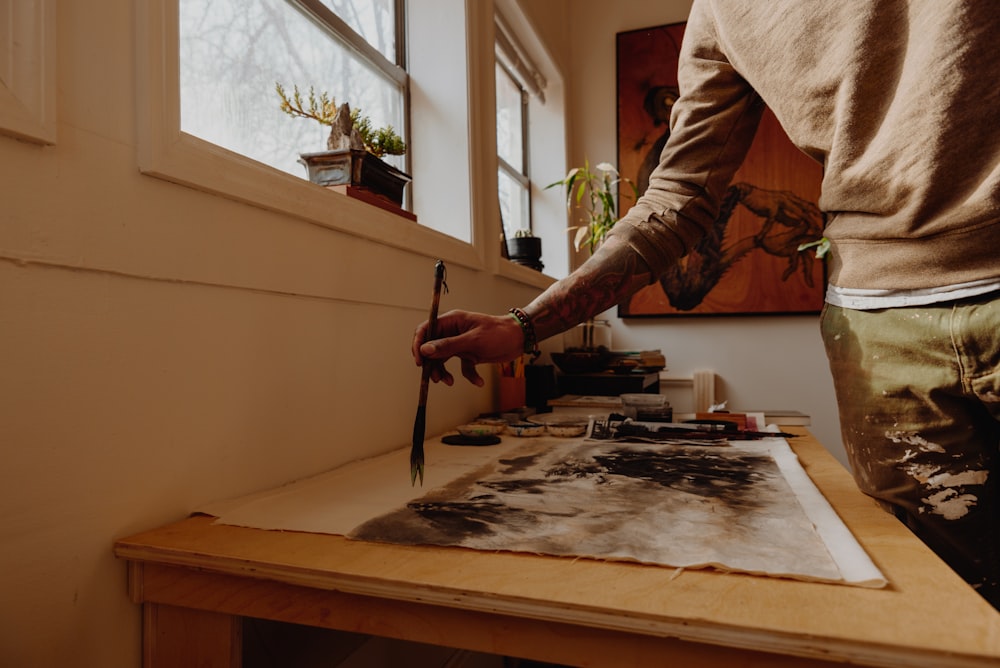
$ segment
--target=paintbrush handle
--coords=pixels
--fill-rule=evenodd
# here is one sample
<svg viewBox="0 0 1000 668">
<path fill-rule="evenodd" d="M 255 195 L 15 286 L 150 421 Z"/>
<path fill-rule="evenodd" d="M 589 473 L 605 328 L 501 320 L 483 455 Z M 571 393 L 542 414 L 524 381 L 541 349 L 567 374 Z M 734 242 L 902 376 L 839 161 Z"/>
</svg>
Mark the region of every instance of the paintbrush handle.
<svg viewBox="0 0 1000 668">
<path fill-rule="evenodd" d="M 425 363 L 422 370 L 419 393 L 418 404 L 419 408 L 425 406 L 427 399 L 429 386 L 430 372 L 430 364 Z"/>
<path fill-rule="evenodd" d="M 439 309 L 442 286 L 444 282 L 445 268 L 444 264 L 441 260 L 437 260 L 435 267 L 435 275 L 431 306 L 428 321 L 428 326 L 425 341 L 431 340 L 437 337 L 437 321 Z"/>
<path fill-rule="evenodd" d="M 428 318 L 428 325 L 424 342 L 437 338 L 437 324 L 442 288 L 444 283 L 445 267 L 443 261 L 437 260 L 435 267 L 435 274 L 430 311 Z M 424 362 L 418 403 L 419 407 L 426 405 L 432 363 Z"/>
<path fill-rule="evenodd" d="M 414 482 L 418 476 L 423 485 L 424 469 L 424 454 L 423 449 L 426 425 L 426 408 L 431 370 L 431 363 L 425 360 L 422 369 L 417 410 L 414 426 L 410 458 L 411 468 L 411 486 Z M 432 300 L 424 342 L 437 338 L 437 322 L 442 286 L 444 285 L 445 267 L 443 261 L 437 260 L 435 267 L 435 275 Z"/>
</svg>

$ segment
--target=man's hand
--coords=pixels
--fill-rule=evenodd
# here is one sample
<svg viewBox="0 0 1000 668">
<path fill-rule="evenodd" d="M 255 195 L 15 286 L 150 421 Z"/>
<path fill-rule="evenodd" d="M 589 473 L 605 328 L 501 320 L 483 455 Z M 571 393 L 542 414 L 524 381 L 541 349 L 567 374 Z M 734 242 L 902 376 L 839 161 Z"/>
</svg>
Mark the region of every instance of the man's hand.
<svg viewBox="0 0 1000 668">
<path fill-rule="evenodd" d="M 462 374 L 468 381 L 480 387 L 485 382 L 476 369 L 476 364 L 511 361 L 523 353 L 524 335 L 517 321 L 509 315 L 497 316 L 457 310 L 452 310 L 438 317 L 436 328 L 438 339 L 425 342 L 428 322 L 423 322 L 414 333 L 411 350 L 417 366 L 432 365 L 430 377 L 432 381 L 453 385 L 454 379 L 444 366 L 444 362 L 451 357 L 460 357 Z"/>
</svg>

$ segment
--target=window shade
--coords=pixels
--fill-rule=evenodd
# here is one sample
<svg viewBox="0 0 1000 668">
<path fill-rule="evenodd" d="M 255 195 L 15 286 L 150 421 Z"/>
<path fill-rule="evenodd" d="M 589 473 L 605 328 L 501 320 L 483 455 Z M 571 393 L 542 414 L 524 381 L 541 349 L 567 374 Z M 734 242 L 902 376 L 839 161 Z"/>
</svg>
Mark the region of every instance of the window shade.
<svg viewBox="0 0 1000 668">
<path fill-rule="evenodd" d="M 496 30 L 495 39 L 495 50 L 497 58 L 513 75 L 528 93 L 537 97 L 544 103 L 545 79 L 520 45 L 513 32 L 500 16 L 496 14 L 495 19 Z"/>
</svg>

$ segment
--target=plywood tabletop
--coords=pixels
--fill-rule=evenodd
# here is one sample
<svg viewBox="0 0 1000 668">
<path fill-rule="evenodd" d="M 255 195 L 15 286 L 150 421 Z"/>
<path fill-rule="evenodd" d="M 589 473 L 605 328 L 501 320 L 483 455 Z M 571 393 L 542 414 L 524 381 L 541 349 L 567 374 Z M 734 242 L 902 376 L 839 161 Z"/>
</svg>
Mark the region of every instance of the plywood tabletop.
<svg viewBox="0 0 1000 668">
<path fill-rule="evenodd" d="M 890 582 L 888 588 L 875 589 L 701 570 L 684 571 L 648 565 L 450 548 L 400 546 L 350 540 L 341 536 L 253 529 L 213 524 L 214 518 L 198 515 L 117 541 L 115 555 L 136 564 L 176 566 L 195 571 L 395 601 L 558 623 L 641 636 L 676 638 L 692 642 L 871 665 L 900 666 L 1000 666 L 1000 615 L 903 527 L 857 490 L 849 474 L 805 431 L 791 443 L 806 471 Z M 143 601 L 140 586 L 134 596 Z"/>
</svg>

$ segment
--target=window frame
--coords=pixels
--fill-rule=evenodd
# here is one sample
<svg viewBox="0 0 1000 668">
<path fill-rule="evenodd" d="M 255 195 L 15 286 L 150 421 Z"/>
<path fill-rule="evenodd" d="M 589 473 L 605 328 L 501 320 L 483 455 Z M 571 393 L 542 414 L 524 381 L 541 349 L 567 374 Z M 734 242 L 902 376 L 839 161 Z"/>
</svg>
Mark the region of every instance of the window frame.
<svg viewBox="0 0 1000 668">
<path fill-rule="evenodd" d="M 532 199 L 532 184 L 530 172 L 529 110 L 529 94 L 520 81 L 503 62 L 498 60 L 497 65 L 515 86 L 519 92 L 521 110 L 520 115 L 520 122 L 521 165 L 517 166 L 511 164 L 497 153 L 498 169 L 502 171 L 510 178 L 522 187 L 525 199 L 524 203 L 528 231 L 533 230 Z"/>
<path fill-rule="evenodd" d="M 0 62 L 5 62 L 12 77 L 10 81 L 0 80 L 0 134 L 43 145 L 55 145 L 56 139 L 56 0 L 0 0 L 0 12 L 5 13 L 12 23 L 7 30 L 0 31 Z"/>
<path fill-rule="evenodd" d="M 529 178 L 529 201 L 532 233 L 542 239 L 544 274 L 506 260 L 500 263 L 500 274 L 506 276 L 521 270 L 544 276 L 549 281 L 569 275 L 571 259 L 571 245 L 567 229 L 568 221 L 564 194 L 557 189 L 547 189 L 538 182 L 547 183 L 563 178 L 567 168 L 566 86 L 560 71 L 517 0 L 494 0 L 493 22 L 495 34 L 492 40 L 494 63 L 505 65 L 496 53 L 498 45 L 511 60 L 509 67 L 515 69 L 515 78 L 528 93 L 528 108 L 522 118 L 529 119 L 525 135 L 529 149 L 525 156 Z M 506 46 L 500 44 L 500 40 L 507 42 Z"/>
<path fill-rule="evenodd" d="M 294 4 L 298 4 L 316 19 L 321 27 L 328 30 L 357 52 L 365 59 L 399 84 L 405 90 L 408 83 L 408 75 L 406 71 L 406 43 L 405 16 L 406 8 L 404 0 L 392 0 L 395 7 L 395 61 L 391 61 L 320 0 L 294 0 Z"/>
<path fill-rule="evenodd" d="M 137 38 L 137 161 L 141 173 L 293 217 L 385 245 L 474 267 L 482 267 L 482 253 L 470 243 L 371 205 L 321 187 L 183 132 L 180 128 L 179 69 L 179 17 L 177 0 L 138 0 L 136 4 Z"/>
<path fill-rule="evenodd" d="M 410 78 L 407 69 L 406 0 L 392 0 L 394 7 L 394 16 L 395 60 L 390 60 L 320 0 L 285 0 L 291 4 L 295 4 L 322 29 L 331 33 L 335 39 L 342 41 L 348 48 L 357 52 L 368 64 L 377 69 L 389 79 L 399 86 L 402 92 L 403 122 L 402 134 L 404 139 L 409 141 L 410 127 L 410 103 L 409 92 Z M 404 171 L 410 172 L 410 155 L 403 155 L 405 164 Z"/>
<path fill-rule="evenodd" d="M 494 19 L 493 5 L 479 0 L 422 0 L 408 7 L 407 60 L 410 78 L 419 84 L 410 88 L 410 155 L 414 180 L 410 192 L 419 223 L 316 185 L 180 131 L 178 0 L 135 0 L 136 51 L 136 161 L 141 174 L 242 203 L 405 252 L 492 274 L 532 288 L 545 288 L 568 267 L 564 205 L 559 194 L 533 186 L 533 218 L 560 222 L 540 234 L 550 253 L 544 273 L 503 260 L 496 251 L 499 235 L 496 157 Z M 560 102 L 539 113 L 541 134 L 554 140 L 532 160 L 544 164 L 539 174 L 562 170 L 565 163 L 564 87 L 556 67 L 546 62 L 545 76 L 558 82 L 555 98 Z M 441 17 L 450 22 L 451 31 L 462 30 L 465 39 L 440 49 Z M 532 52 L 543 55 L 545 49 L 533 41 Z M 448 78 L 439 76 L 443 68 L 452 68 Z M 514 0 L 496 0 L 515 9 Z M 423 221 L 435 222 L 437 230 Z"/>
</svg>

